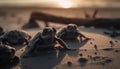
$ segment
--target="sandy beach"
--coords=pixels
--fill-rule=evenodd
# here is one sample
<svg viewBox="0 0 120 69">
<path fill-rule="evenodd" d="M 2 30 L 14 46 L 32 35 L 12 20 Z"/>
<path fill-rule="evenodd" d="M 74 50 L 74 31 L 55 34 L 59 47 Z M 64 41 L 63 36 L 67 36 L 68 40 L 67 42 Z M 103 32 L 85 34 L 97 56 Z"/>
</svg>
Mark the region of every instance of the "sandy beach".
<svg viewBox="0 0 120 69">
<path fill-rule="evenodd" d="M 78 49 L 75 51 L 58 51 L 58 50 L 50 52 L 44 52 L 36 54 L 35 55 L 31 57 L 25 58 L 22 57 L 24 54 L 26 46 L 13 46 L 15 47 L 17 51 L 16 50 L 16 55 L 19 56 L 21 61 L 20 62 L 17 66 L 9 67 L 4 67 L 0 68 L 1 69 L 120 69 L 120 59 L 119 61 L 120 55 L 120 36 L 113 38 L 112 39 L 109 35 L 105 35 L 104 32 L 105 31 L 110 31 L 106 29 L 97 29 L 92 27 L 88 28 L 83 27 L 79 27 L 80 32 L 84 34 L 84 35 L 88 37 L 93 38 L 93 40 L 85 41 L 81 42 L 77 40 L 75 41 L 71 40 L 66 42 L 72 50 L 73 49 Z M 6 11 L 6 13 L 4 16 L 0 16 L 0 26 L 4 28 L 5 31 L 9 31 L 15 29 L 21 29 L 21 28 L 29 19 L 30 14 L 31 12 L 30 10 L 24 11 L 23 10 L 19 11 L 9 10 L 9 12 L 4 9 L 0 12 Z M 44 28 L 44 25 L 42 21 L 38 21 L 39 25 L 41 26 L 40 28 L 30 29 L 23 29 L 26 31 L 31 35 L 32 35 L 32 37 L 38 32 Z M 60 27 L 64 26 L 64 24 L 60 24 L 50 23 L 50 26 L 54 27 L 58 30 Z M 119 11 L 113 16 L 109 14 L 106 14 L 107 17 L 120 17 L 119 15 L 117 16 L 116 16 Z M 73 14 L 71 13 L 71 16 L 76 17 L 80 17 L 77 15 L 79 11 L 73 12 L 76 14 Z M 69 17 L 70 14 L 64 13 L 65 11 L 61 14 L 62 15 L 67 14 L 65 15 Z M 60 12 L 56 11 L 58 12 L 54 14 L 56 15 L 60 15 L 60 13 Z M 45 12 L 49 12 L 53 14 L 52 11 L 49 10 Z M 98 50 L 96 51 L 95 45 L 96 45 Z M 110 44 L 110 41 L 114 42 L 112 43 L 114 44 Z M 114 12 L 116 11 L 113 11 L 110 13 Z M 120 32 L 119 30 L 116 31 Z M 103 14 L 104 15 L 106 12 Z M 69 11 L 71 12 L 73 11 Z M 101 13 L 103 13 L 102 11 Z"/>
</svg>

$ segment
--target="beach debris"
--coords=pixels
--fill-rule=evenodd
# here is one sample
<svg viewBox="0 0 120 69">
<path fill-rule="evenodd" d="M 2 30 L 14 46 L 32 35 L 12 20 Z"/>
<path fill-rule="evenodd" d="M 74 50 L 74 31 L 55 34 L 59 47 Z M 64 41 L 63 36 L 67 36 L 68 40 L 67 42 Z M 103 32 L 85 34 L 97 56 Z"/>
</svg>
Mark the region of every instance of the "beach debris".
<svg viewBox="0 0 120 69">
<path fill-rule="evenodd" d="M 1 38 L 1 39 L 3 43 L 3 44 L 12 45 L 10 46 L 15 45 L 27 45 L 30 39 L 31 39 L 31 35 L 26 32 L 22 30 L 12 30 L 4 34 Z"/>
<path fill-rule="evenodd" d="M 93 53 L 96 55 L 97 55 L 97 52 Z"/>
<path fill-rule="evenodd" d="M 111 44 L 112 46 L 114 44 L 112 40 L 108 42 Z"/>
<path fill-rule="evenodd" d="M 90 44 L 93 44 L 91 41 Z"/>
<path fill-rule="evenodd" d="M 86 58 L 79 58 L 78 61 L 79 62 L 81 66 L 85 66 L 85 65 L 88 61 L 88 59 Z"/>
<path fill-rule="evenodd" d="M 107 32 L 109 31 L 103 33 L 106 34 L 110 36 L 111 37 L 115 37 L 120 36 L 120 33 L 119 33 L 115 31 L 113 31 Z"/>
<path fill-rule="evenodd" d="M 67 62 L 67 63 L 69 67 L 72 66 L 72 62 L 70 61 Z"/>
<path fill-rule="evenodd" d="M 111 40 L 109 42 L 111 45 L 112 48 L 114 45 L 113 41 Z"/>
<path fill-rule="evenodd" d="M 84 55 L 81 53 L 78 55 L 82 57 Z"/>
<path fill-rule="evenodd" d="M 93 60 L 95 61 L 101 58 L 101 56 L 97 56 L 93 57 Z"/>
<path fill-rule="evenodd" d="M 87 51 L 87 49 L 83 50 L 86 51 Z"/>
<path fill-rule="evenodd" d="M 78 61 L 82 63 L 85 63 L 89 60 L 86 58 L 80 58 Z"/>
<path fill-rule="evenodd" d="M 120 50 L 115 50 L 116 53 L 120 52 Z"/>
<path fill-rule="evenodd" d="M 94 62 L 92 63 L 100 64 L 104 65 L 112 62 L 112 59 L 108 57 L 98 56 L 94 56 L 93 58 Z"/>
<path fill-rule="evenodd" d="M 111 48 L 105 48 L 102 50 L 107 51 L 111 51 L 115 49 Z"/>
<path fill-rule="evenodd" d="M 38 26 L 33 26 L 33 25 L 38 23 L 37 20 L 39 21 L 43 21 L 46 27 L 48 27 L 50 22 L 56 23 L 59 24 L 66 24 L 73 23 L 78 25 L 81 26 L 91 27 L 92 26 L 96 28 L 96 27 L 101 28 L 107 28 L 112 26 L 113 28 L 120 29 L 120 22 L 119 21 L 120 19 L 118 18 L 113 19 L 115 18 L 110 19 L 112 18 L 98 18 L 96 17 L 98 13 L 99 10 L 97 9 L 98 10 L 95 9 L 94 13 L 93 11 L 92 17 L 90 14 L 86 14 L 86 11 L 84 14 L 85 18 L 80 18 L 72 17 L 74 18 L 63 16 L 57 16 L 55 15 L 42 12 L 38 11 L 40 12 L 31 12 L 27 25 L 26 23 L 25 26 L 33 27 L 34 27 L 34 28 L 39 26 L 37 25 Z"/>
<path fill-rule="evenodd" d="M 107 59 L 106 58 L 105 63 L 111 63 L 113 61 L 111 59 Z"/>
<path fill-rule="evenodd" d="M 94 45 L 95 50 L 98 51 L 98 49 L 97 45 Z"/>
</svg>

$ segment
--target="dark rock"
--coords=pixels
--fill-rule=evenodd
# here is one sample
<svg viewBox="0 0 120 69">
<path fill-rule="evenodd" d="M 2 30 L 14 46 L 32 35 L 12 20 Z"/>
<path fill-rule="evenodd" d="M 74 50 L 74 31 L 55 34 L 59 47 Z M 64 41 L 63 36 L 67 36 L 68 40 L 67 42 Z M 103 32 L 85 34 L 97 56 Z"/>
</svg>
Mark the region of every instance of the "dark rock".
<svg viewBox="0 0 120 69">
<path fill-rule="evenodd" d="M 106 58 L 105 63 L 111 63 L 113 61 L 111 59 L 107 59 Z"/>
<path fill-rule="evenodd" d="M 115 50 L 116 53 L 120 52 L 118 51 L 120 50 Z"/>
<path fill-rule="evenodd" d="M 71 66 L 73 64 L 71 63 L 73 62 L 69 61 L 67 62 L 68 66 Z"/>
<path fill-rule="evenodd" d="M 78 55 L 83 56 L 83 54 L 81 53 Z"/>
<path fill-rule="evenodd" d="M 80 58 L 78 61 L 81 63 L 87 63 L 88 61 L 88 59 L 86 58 Z"/>
<path fill-rule="evenodd" d="M 93 44 L 91 41 L 90 44 Z"/>
<path fill-rule="evenodd" d="M 113 41 L 109 41 L 109 43 L 113 45 Z"/>
<path fill-rule="evenodd" d="M 87 49 L 84 50 L 87 51 Z"/>
<path fill-rule="evenodd" d="M 97 55 L 97 52 L 93 53 L 96 55 Z"/>
<path fill-rule="evenodd" d="M 95 61 L 101 58 L 101 56 L 97 56 L 93 57 L 93 60 Z"/>
<path fill-rule="evenodd" d="M 107 51 L 111 51 L 115 49 L 111 48 L 105 48 L 102 50 Z"/>
</svg>

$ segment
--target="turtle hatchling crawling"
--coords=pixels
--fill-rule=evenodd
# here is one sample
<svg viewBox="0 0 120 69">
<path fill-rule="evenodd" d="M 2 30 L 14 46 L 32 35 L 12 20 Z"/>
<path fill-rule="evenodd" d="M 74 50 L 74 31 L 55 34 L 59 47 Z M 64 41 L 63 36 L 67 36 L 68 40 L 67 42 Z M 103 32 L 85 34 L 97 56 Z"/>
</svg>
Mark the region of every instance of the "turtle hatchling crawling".
<svg viewBox="0 0 120 69">
<path fill-rule="evenodd" d="M 38 32 L 34 37 L 29 43 L 26 49 L 27 50 L 25 56 L 30 54 L 31 53 L 35 52 L 36 50 L 36 52 L 41 51 L 49 51 L 50 49 L 50 51 L 58 49 L 61 50 L 61 49 L 64 50 L 62 49 L 67 50 L 72 50 L 74 49 L 70 49 L 66 43 L 62 40 L 61 39 L 56 37 L 56 29 L 51 27 L 46 27 L 41 31 L 43 32 Z"/>
<path fill-rule="evenodd" d="M 15 50 L 16 52 L 15 48 L 14 48 L 10 46 L 1 44 L 0 47 L 0 65 L 4 65 L 5 63 L 5 65 L 10 63 L 14 63 L 12 64 L 17 63 L 20 61 L 19 57 L 15 55 Z"/>
<path fill-rule="evenodd" d="M 79 37 L 82 42 L 82 37 L 88 40 L 89 39 L 91 39 L 85 36 L 81 33 L 80 33 L 76 24 L 68 24 L 68 25 L 62 28 L 58 31 L 57 36 L 62 39 L 65 40 L 77 39 Z"/>
<path fill-rule="evenodd" d="M 19 45 L 28 44 L 28 43 L 31 38 L 31 36 L 26 32 L 22 30 L 12 30 L 4 34 L 1 38 L 1 39 L 3 43 L 3 44 L 12 45 Z"/>
</svg>

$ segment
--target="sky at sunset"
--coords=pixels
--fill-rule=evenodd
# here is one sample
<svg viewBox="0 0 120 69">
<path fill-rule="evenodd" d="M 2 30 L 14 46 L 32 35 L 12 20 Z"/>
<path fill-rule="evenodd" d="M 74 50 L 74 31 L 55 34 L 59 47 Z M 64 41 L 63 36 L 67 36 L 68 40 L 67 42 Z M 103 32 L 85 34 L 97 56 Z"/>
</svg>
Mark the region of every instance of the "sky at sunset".
<svg viewBox="0 0 120 69">
<path fill-rule="evenodd" d="M 120 8 L 120 0 L 0 0 L 0 6 L 12 6 L 16 7 L 14 6 L 18 7 L 16 6 L 25 7 L 23 6 L 30 7 L 44 7 L 59 8 L 72 8 L 76 7 L 74 8 L 78 7 L 76 8 L 85 7 L 110 7 L 114 8 L 115 7 Z"/>
</svg>

